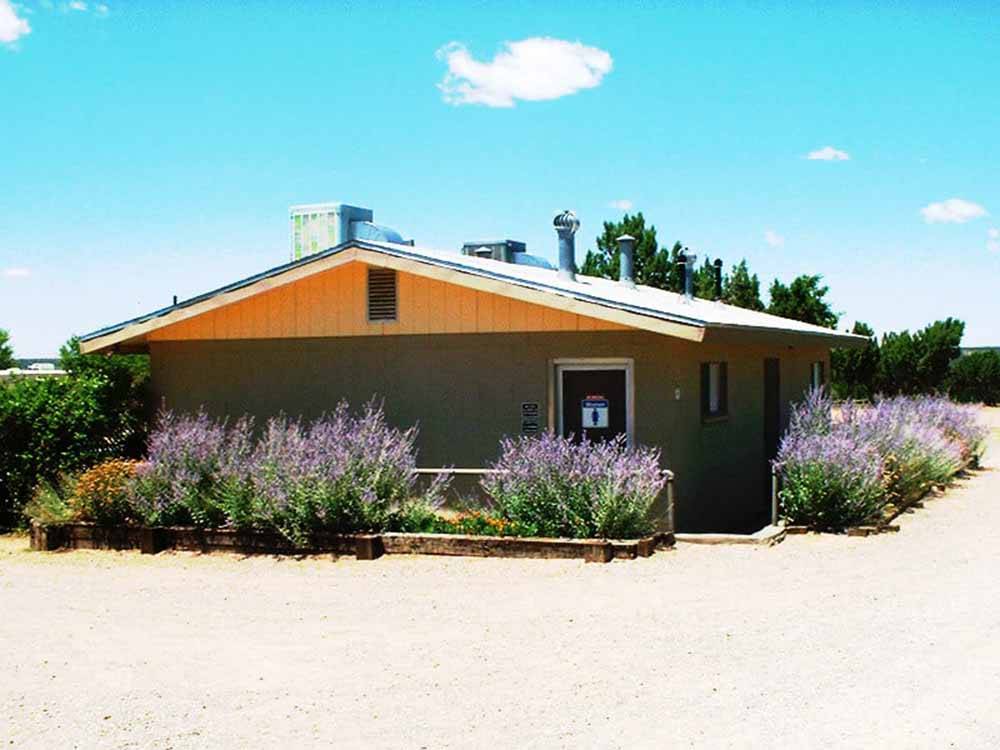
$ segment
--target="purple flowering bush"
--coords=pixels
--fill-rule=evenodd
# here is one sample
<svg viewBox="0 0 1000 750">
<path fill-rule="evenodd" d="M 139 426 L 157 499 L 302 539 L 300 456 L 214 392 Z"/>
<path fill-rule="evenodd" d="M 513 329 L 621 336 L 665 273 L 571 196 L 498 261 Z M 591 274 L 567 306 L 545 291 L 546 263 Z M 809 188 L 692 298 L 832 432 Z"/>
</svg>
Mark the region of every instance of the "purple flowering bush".
<svg viewBox="0 0 1000 750">
<path fill-rule="evenodd" d="M 548 432 L 538 437 L 505 438 L 501 443 L 501 456 L 493 467 L 498 473 L 487 475 L 480 483 L 492 502 L 492 512 L 496 517 L 516 526 L 523 535 L 586 538 L 625 538 L 642 536 L 654 528 L 648 512 L 666 482 L 660 467 L 660 452 L 654 448 L 630 448 L 623 438 L 601 443 L 583 442 L 579 444 Z"/>
<path fill-rule="evenodd" d="M 416 451 L 417 429 L 399 430 L 387 424 L 381 407 L 372 401 L 355 416 L 344 402 L 331 414 L 310 422 L 277 417 L 268 421 L 259 439 L 255 439 L 253 421 L 246 417 L 233 423 L 213 420 L 202 411 L 194 415 L 161 414 L 149 438 L 148 458 L 139 468 L 129 496 L 137 517 L 147 525 L 187 525 L 276 530 L 295 544 L 304 547 L 314 531 L 348 532 L 384 530 L 395 515 L 418 498 L 427 507 L 435 507 L 450 481 L 442 476 L 417 498 Z"/>
<path fill-rule="evenodd" d="M 884 464 L 877 451 L 871 446 L 860 446 L 848 436 L 825 434 L 800 434 L 790 441 L 787 437 L 779 452 L 783 482 L 781 500 L 783 512 L 790 522 L 828 529 L 839 529 L 849 525 L 860 523 L 874 515 L 885 504 L 886 492 L 883 480 Z"/>
<path fill-rule="evenodd" d="M 148 525 L 181 525 L 216 526 L 224 524 L 230 515 L 229 503 L 239 487 L 246 493 L 249 489 L 246 485 L 247 458 L 251 450 L 253 425 L 246 417 L 232 424 L 211 419 L 203 410 L 194 415 L 178 415 L 165 411 L 159 414 L 155 428 L 149 435 L 146 461 L 139 466 L 131 494 L 131 502 L 139 518 Z"/>
<path fill-rule="evenodd" d="M 886 505 L 913 500 L 934 485 L 945 484 L 965 465 L 976 460 L 982 451 L 988 431 L 979 421 L 976 407 L 957 404 L 939 396 L 881 398 L 870 405 L 844 404 L 836 416 L 829 396 L 817 389 L 793 410 L 790 426 L 781 444 L 776 462 L 783 481 L 781 500 L 785 516 L 790 522 L 832 529 L 863 523 L 877 516 Z"/>
<path fill-rule="evenodd" d="M 418 434 L 415 426 L 401 431 L 387 424 L 382 409 L 373 403 L 367 404 L 359 415 L 352 415 L 346 403 L 341 403 L 332 414 L 309 424 L 283 418 L 271 419 L 255 452 L 253 464 L 254 516 L 298 544 L 304 543 L 311 532 L 319 530 L 346 532 L 384 530 L 390 525 L 394 515 L 413 501 L 417 484 L 415 442 Z M 444 493 L 449 479 L 442 477 L 423 493 L 422 503 L 433 507 Z"/>
</svg>

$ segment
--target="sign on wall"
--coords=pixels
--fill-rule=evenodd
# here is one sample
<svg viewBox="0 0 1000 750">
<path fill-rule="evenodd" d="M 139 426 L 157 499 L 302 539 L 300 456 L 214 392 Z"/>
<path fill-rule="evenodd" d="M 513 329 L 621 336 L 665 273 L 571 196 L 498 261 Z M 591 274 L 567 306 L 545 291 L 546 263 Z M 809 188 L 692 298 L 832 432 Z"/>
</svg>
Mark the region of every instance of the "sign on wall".
<svg viewBox="0 0 1000 750">
<path fill-rule="evenodd" d="M 537 402 L 523 402 L 521 405 L 521 433 L 530 435 L 539 433 L 540 428 L 540 404 Z"/>
<path fill-rule="evenodd" d="M 588 395 L 582 402 L 582 424 L 584 429 L 595 429 L 608 428 L 609 424 L 609 401 L 602 395 Z"/>
</svg>

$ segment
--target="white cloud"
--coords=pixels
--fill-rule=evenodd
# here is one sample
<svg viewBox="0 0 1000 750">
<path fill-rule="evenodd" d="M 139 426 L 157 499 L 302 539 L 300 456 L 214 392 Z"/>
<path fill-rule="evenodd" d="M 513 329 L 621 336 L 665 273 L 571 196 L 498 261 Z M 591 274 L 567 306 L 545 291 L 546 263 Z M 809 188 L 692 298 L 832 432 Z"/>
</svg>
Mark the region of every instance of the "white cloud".
<svg viewBox="0 0 1000 750">
<path fill-rule="evenodd" d="M 990 251 L 1000 253 L 1000 229 L 994 228 L 988 229 L 987 249 Z"/>
<path fill-rule="evenodd" d="M 88 9 L 87 3 L 80 0 L 73 0 L 67 4 L 67 9 L 70 10 L 82 12 L 84 12 Z"/>
<path fill-rule="evenodd" d="M 990 239 L 1000 239 L 1000 229 L 994 228 L 988 229 L 988 235 Z"/>
<path fill-rule="evenodd" d="M 632 209 L 634 204 L 631 200 L 625 199 L 618 199 L 612 201 L 608 204 L 610 208 L 623 211 L 628 211 Z"/>
<path fill-rule="evenodd" d="M 2 273 L 2 277 L 10 279 L 25 278 L 30 276 L 30 269 L 19 267 L 11 267 L 3 270 Z"/>
<path fill-rule="evenodd" d="M 100 16 L 107 16 L 109 13 L 109 9 L 108 5 L 104 4 L 97 4 L 94 9 L 96 14 Z"/>
<path fill-rule="evenodd" d="M 805 156 L 809 160 L 834 161 L 845 161 L 850 160 L 850 155 L 845 151 L 837 149 L 831 146 L 827 146 L 810 152 Z"/>
<path fill-rule="evenodd" d="M 503 49 L 489 63 L 475 60 L 463 44 L 453 41 L 437 50 L 437 57 L 447 63 L 448 71 L 438 85 L 446 102 L 456 105 L 479 104 L 491 107 L 514 107 L 516 100 L 535 101 L 555 99 L 597 86 L 614 65 L 611 55 L 606 51 L 580 43 L 545 37 L 535 37 L 505 44 Z"/>
<path fill-rule="evenodd" d="M 927 223 L 962 223 L 988 215 L 985 208 L 978 204 L 958 198 L 952 198 L 941 202 L 932 203 L 921 209 L 921 213 Z"/>
<path fill-rule="evenodd" d="M 764 232 L 764 239 L 767 244 L 772 247 L 782 247 L 785 242 L 785 238 L 770 228 Z"/>
<path fill-rule="evenodd" d="M 7 44 L 12 44 L 23 36 L 31 33 L 31 28 L 29 22 L 25 19 L 18 16 L 16 11 L 10 0 L 0 0 L 0 43 Z"/>
</svg>

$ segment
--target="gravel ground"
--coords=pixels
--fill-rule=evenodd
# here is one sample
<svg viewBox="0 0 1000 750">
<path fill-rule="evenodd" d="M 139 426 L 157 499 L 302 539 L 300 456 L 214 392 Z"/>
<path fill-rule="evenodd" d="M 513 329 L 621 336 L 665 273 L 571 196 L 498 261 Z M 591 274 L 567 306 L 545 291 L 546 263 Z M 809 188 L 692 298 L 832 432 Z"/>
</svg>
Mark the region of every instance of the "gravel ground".
<svg viewBox="0 0 1000 750">
<path fill-rule="evenodd" d="M 688 546 L 644 560 L 595 566 L 576 562 L 387 557 L 375 562 L 323 558 L 287 559 L 98 552 L 30 553 L 25 537 L 0 537 L 0 746 L 110 748 L 317 747 L 647 747 L 656 745 L 726 747 L 1000 747 L 1000 643 L 1000 546 L 991 540 L 1000 518 L 1000 409 L 988 413 L 997 428 L 984 469 L 901 521 L 901 533 L 864 539 L 828 536 L 793 537 L 770 549 Z"/>
</svg>

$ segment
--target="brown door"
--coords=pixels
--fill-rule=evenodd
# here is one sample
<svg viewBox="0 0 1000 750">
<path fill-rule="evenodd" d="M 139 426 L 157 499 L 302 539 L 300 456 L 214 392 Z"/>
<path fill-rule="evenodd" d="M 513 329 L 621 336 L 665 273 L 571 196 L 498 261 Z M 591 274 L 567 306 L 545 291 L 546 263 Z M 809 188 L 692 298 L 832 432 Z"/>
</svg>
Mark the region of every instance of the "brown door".
<svg viewBox="0 0 1000 750">
<path fill-rule="evenodd" d="M 577 443 L 584 437 L 595 442 L 606 440 L 627 433 L 626 374 L 625 370 L 574 370 L 566 369 L 560 371 L 562 380 L 562 423 L 564 436 L 572 436 Z"/>
</svg>

